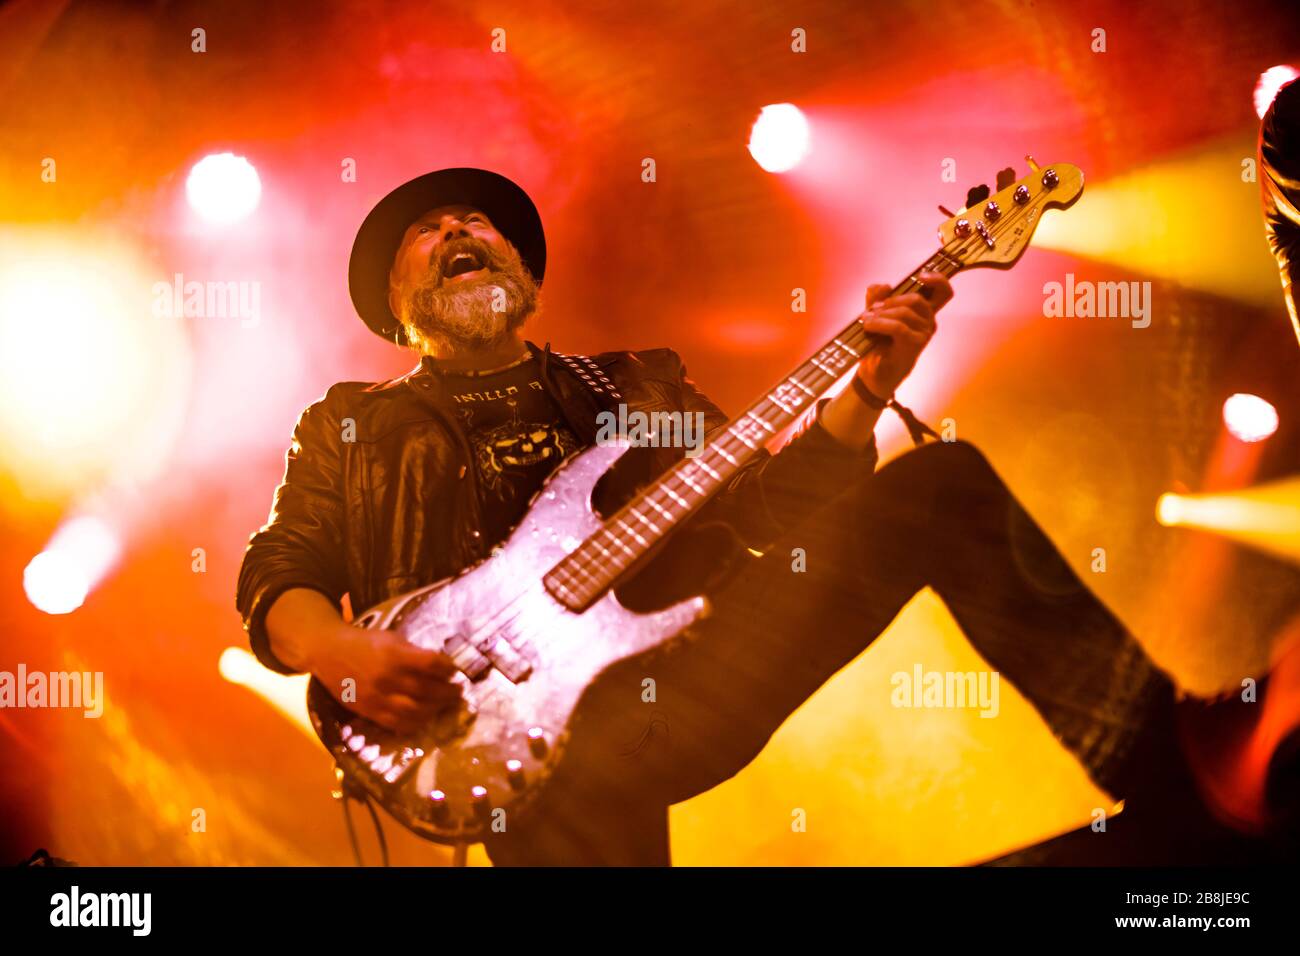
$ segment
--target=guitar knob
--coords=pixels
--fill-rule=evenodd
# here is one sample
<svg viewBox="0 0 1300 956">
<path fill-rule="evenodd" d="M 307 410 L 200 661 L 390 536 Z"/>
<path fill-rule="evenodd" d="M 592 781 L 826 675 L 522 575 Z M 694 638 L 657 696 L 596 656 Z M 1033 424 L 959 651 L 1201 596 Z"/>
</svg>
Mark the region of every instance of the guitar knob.
<svg viewBox="0 0 1300 956">
<path fill-rule="evenodd" d="M 990 200 L 986 206 L 983 214 L 985 219 L 991 222 L 995 221 L 1001 216 L 1001 211 L 996 201 Z"/>
<path fill-rule="evenodd" d="M 439 821 L 445 819 L 448 809 L 446 795 L 442 790 L 435 789 L 429 793 L 428 799 L 431 806 L 434 819 Z"/>
<path fill-rule="evenodd" d="M 509 782 L 512 788 L 518 790 L 523 788 L 525 782 L 522 762 L 517 759 L 511 759 L 506 762 L 506 768 Z"/>
<path fill-rule="evenodd" d="M 1018 204 L 1023 205 L 1029 201 L 1029 189 L 1023 184 L 1018 186 L 1013 195 L 1014 201 Z"/>
<path fill-rule="evenodd" d="M 476 814 L 480 816 L 485 816 L 489 814 L 490 810 L 489 794 L 487 789 L 479 784 L 471 788 L 471 797 L 473 809 Z"/>
<path fill-rule="evenodd" d="M 543 729 L 535 726 L 530 728 L 527 732 L 530 751 L 536 757 L 540 758 L 545 756 L 548 748 Z"/>
<path fill-rule="evenodd" d="M 967 238 L 971 233 L 971 223 L 965 218 L 959 220 L 955 223 L 954 230 L 955 235 L 960 238 Z"/>
<path fill-rule="evenodd" d="M 1044 173 L 1041 180 L 1043 185 L 1049 189 L 1055 187 L 1059 182 L 1058 176 L 1053 169 L 1049 168 Z"/>
</svg>

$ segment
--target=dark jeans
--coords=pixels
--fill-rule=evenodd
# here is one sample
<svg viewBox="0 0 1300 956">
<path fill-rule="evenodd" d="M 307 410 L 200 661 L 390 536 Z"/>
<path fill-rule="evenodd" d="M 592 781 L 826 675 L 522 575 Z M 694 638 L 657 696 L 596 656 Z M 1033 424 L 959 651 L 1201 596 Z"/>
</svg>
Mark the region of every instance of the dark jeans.
<svg viewBox="0 0 1300 956">
<path fill-rule="evenodd" d="M 580 703 L 573 759 L 539 810 L 488 843 L 488 853 L 497 865 L 663 864 L 669 863 L 667 807 L 732 777 L 758 754 L 775 730 L 822 684 L 866 649 L 918 590 L 928 585 L 940 596 L 987 665 L 1019 689 L 1101 788 L 1127 800 L 1167 783 L 1171 761 L 1173 687 L 1122 625 L 1082 583 L 973 445 L 936 442 L 901 456 L 824 506 L 758 559 L 751 558 L 712 598 L 715 612 L 691 637 L 611 668 Z M 804 549 L 806 572 L 791 568 L 794 548 Z M 643 702 L 643 680 L 655 679 L 655 702 Z"/>
</svg>

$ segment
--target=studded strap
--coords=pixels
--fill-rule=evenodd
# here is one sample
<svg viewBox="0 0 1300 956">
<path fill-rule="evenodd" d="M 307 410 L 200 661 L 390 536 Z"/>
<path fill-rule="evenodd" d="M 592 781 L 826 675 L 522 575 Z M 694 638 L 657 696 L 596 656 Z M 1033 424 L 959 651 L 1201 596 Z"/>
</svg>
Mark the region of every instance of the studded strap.
<svg viewBox="0 0 1300 956">
<path fill-rule="evenodd" d="M 584 355 L 574 355 L 552 352 L 552 356 L 562 362 L 571 370 L 600 398 L 610 398 L 622 400 L 622 396 L 610 379 L 606 376 L 603 369 L 589 357 Z"/>
</svg>

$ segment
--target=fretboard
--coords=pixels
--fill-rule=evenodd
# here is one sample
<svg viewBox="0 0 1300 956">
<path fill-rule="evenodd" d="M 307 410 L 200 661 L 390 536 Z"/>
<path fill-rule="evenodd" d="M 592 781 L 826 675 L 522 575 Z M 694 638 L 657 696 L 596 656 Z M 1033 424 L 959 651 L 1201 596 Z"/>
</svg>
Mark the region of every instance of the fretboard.
<svg viewBox="0 0 1300 956">
<path fill-rule="evenodd" d="M 634 497 L 545 575 L 544 584 L 550 594 L 571 610 L 582 611 L 631 573 L 658 544 L 715 495 L 726 489 L 740 470 L 776 435 L 802 415 L 874 347 L 874 341 L 856 318 L 738 417 L 713 433 L 697 457 L 682 459 Z M 890 296 L 920 290 L 919 272 L 931 271 L 951 276 L 961 269 L 961 263 L 941 249 L 893 289 Z"/>
</svg>

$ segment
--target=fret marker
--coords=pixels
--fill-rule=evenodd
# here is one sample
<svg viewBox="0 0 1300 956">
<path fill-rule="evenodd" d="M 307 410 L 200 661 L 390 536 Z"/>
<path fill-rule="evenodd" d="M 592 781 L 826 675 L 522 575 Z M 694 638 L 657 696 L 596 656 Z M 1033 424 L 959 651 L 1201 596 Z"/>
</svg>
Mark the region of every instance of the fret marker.
<svg viewBox="0 0 1300 956">
<path fill-rule="evenodd" d="M 620 518 L 617 518 L 615 523 L 624 530 L 630 534 L 643 546 L 647 546 L 648 542 L 628 524 Z"/>
<path fill-rule="evenodd" d="M 685 484 L 698 494 L 706 494 L 705 489 L 701 487 L 693 481 L 691 479 L 684 469 L 678 476 L 683 482 Z"/>
<path fill-rule="evenodd" d="M 675 519 L 672 513 L 663 508 L 659 503 L 652 498 L 647 497 L 647 502 L 666 518 L 671 521 Z"/>
</svg>

